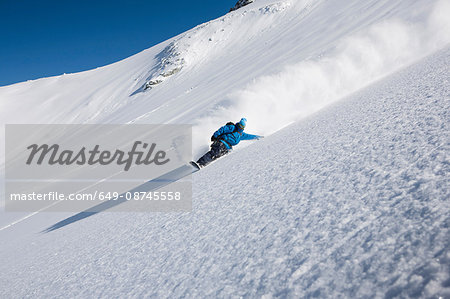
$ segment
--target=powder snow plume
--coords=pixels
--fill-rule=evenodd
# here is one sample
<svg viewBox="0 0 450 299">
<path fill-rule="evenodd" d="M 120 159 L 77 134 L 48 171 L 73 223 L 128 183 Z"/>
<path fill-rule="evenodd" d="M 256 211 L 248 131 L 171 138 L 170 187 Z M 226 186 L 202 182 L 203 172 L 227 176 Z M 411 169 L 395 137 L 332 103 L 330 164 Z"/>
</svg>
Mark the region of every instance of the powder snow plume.
<svg viewBox="0 0 450 299">
<path fill-rule="evenodd" d="M 213 115 L 200 120 L 201 126 L 194 127 L 195 138 L 194 145 L 205 142 L 197 136 L 206 136 L 225 120 L 238 121 L 241 117 L 245 117 L 249 120 L 248 125 L 249 132 L 268 135 L 277 131 L 293 122 L 309 115 L 345 96 L 443 47 L 450 42 L 450 19 L 446 16 L 450 15 L 450 5 L 448 1 L 437 1 L 424 19 L 413 22 L 409 22 L 396 18 L 384 20 L 343 39 L 331 50 L 317 58 L 298 62 L 293 65 L 286 65 L 281 72 L 257 78 L 243 89 L 230 93 L 223 106 L 214 111 Z"/>
</svg>

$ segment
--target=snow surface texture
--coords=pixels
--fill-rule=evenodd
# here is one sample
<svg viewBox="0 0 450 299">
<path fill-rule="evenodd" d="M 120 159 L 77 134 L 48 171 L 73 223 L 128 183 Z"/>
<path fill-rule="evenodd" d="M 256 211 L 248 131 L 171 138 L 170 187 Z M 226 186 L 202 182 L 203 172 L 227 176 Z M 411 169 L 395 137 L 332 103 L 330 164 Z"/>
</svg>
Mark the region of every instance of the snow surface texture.
<svg viewBox="0 0 450 299">
<path fill-rule="evenodd" d="M 2 254 L 0 258 L 1 298 L 24 297 L 114 297 L 121 296 L 144 297 L 249 297 L 392 298 L 397 296 L 419 298 L 450 298 L 450 233 L 449 172 L 450 132 L 449 47 L 435 55 L 360 91 L 341 101 L 269 137 L 219 160 L 194 175 L 194 208 L 192 213 L 155 214 L 107 213 L 99 214 L 50 233 L 37 233 L 56 222 L 56 214 L 40 214 L 7 230 L 0 231 Z"/>
<path fill-rule="evenodd" d="M 191 214 L 162 214 L 101 213 L 48 233 L 39 233 L 73 213 L 0 214 L 0 298 L 23 297 L 95 297 L 99 296 L 204 297 L 387 297 L 450 297 L 449 168 L 449 83 L 450 1 L 411 1 L 363 0 L 339 1 L 279 1 L 259 0 L 115 64 L 89 71 L 26 82 L 0 88 L 0 123 L 194 123 L 194 151 L 196 158 L 205 151 L 212 131 L 219 125 L 244 116 L 248 118 L 248 132 L 267 135 L 263 141 L 239 145 L 231 155 L 216 162 L 194 175 L 194 208 Z M 443 50 L 414 66 L 379 81 L 439 49 Z M 161 81 L 144 90 L 145 84 L 153 80 Z"/>
</svg>

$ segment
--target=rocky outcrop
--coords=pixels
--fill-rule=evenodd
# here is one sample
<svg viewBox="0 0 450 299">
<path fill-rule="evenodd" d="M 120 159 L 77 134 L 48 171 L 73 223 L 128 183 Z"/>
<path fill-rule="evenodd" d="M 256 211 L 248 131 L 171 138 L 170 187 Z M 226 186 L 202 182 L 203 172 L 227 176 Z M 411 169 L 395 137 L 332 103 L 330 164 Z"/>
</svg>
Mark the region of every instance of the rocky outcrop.
<svg viewBox="0 0 450 299">
<path fill-rule="evenodd" d="M 184 66 L 185 62 L 184 58 L 182 58 L 176 42 L 172 42 L 160 53 L 156 56 L 159 61 L 157 65 L 156 70 L 146 81 L 143 87 L 143 90 L 151 89 L 153 87 L 163 82 L 167 78 L 179 72 Z"/>
<path fill-rule="evenodd" d="M 233 8 L 230 9 L 230 11 L 232 11 L 236 10 L 253 2 L 255 1 L 253 0 L 238 0 L 238 1 Z"/>
</svg>

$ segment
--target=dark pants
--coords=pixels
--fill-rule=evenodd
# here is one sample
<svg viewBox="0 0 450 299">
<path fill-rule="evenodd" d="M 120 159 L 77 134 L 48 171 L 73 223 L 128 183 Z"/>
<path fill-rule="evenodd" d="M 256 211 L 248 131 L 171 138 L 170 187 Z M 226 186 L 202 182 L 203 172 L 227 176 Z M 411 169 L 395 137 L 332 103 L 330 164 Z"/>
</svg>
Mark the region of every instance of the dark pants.
<svg viewBox="0 0 450 299">
<path fill-rule="evenodd" d="M 215 141 L 211 146 L 211 150 L 209 151 L 198 160 L 197 163 L 198 164 L 202 167 L 203 167 L 215 160 L 225 155 L 229 152 L 229 150 L 222 141 Z"/>
</svg>

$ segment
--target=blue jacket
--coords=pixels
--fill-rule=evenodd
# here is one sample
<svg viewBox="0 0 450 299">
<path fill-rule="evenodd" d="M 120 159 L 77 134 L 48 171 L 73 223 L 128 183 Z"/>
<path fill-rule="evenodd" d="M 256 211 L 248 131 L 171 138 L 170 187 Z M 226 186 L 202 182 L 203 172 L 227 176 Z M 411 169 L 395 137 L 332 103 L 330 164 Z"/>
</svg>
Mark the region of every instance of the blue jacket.
<svg viewBox="0 0 450 299">
<path fill-rule="evenodd" d="M 217 130 L 213 135 L 214 137 L 224 143 L 227 148 L 230 149 L 234 146 L 238 144 L 241 140 L 248 140 L 259 139 L 261 136 L 244 133 L 242 129 L 238 128 L 234 125 L 225 125 Z"/>
</svg>

